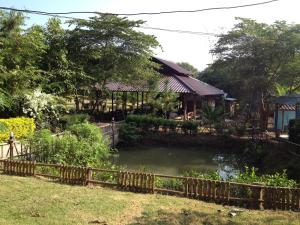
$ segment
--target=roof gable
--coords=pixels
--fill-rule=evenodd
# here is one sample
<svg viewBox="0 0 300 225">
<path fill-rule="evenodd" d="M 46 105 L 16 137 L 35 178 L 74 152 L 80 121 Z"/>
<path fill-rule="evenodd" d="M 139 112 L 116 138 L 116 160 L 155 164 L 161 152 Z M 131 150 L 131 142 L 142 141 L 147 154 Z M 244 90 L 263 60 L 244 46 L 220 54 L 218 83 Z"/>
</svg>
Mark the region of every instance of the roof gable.
<svg viewBox="0 0 300 225">
<path fill-rule="evenodd" d="M 187 70 L 175 63 L 170 61 L 155 57 L 153 57 L 152 60 L 157 63 L 162 65 L 162 69 L 161 67 L 160 72 L 168 74 L 174 74 L 185 76 L 192 75 L 192 72 L 191 72 Z"/>
</svg>

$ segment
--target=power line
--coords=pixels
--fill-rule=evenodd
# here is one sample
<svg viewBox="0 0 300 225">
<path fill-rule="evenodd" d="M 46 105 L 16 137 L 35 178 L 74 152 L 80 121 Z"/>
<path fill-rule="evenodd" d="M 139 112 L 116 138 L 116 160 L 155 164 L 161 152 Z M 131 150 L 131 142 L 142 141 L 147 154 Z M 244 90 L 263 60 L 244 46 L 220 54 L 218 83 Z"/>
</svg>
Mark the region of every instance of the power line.
<svg viewBox="0 0 300 225">
<path fill-rule="evenodd" d="M 200 35 L 217 36 L 220 34 L 206 32 L 196 31 L 192 31 L 175 29 L 159 28 L 155 27 L 143 26 L 138 26 L 140 27 L 135 27 L 137 28 L 153 30 L 163 31 L 175 33 L 185 34 Z M 9 10 L 19 12 L 24 12 L 24 13 L 40 15 L 45 16 L 55 17 L 67 19 L 75 19 L 80 20 L 81 18 L 72 17 L 66 16 L 58 15 L 51 13 L 39 11 L 32 10 L 28 10 L 24 9 L 25 10 L 20 9 L 8 8 L 4 7 L 0 7 L 0 9 L 7 10 Z M 90 20 L 88 19 L 81 19 L 84 20 Z"/>
<path fill-rule="evenodd" d="M 270 0 L 268 1 L 242 5 L 230 6 L 213 7 L 193 10 L 174 10 L 170 11 L 150 12 L 129 13 L 109 13 L 94 11 L 80 11 L 60 12 L 49 12 L 33 10 L 21 9 L 16 9 L 8 7 L 0 7 L 0 9 L 5 10 L 11 10 L 28 13 L 34 13 L 42 15 L 53 16 L 58 15 L 79 14 L 90 14 L 107 15 L 128 16 L 149 15 L 169 14 L 180 13 L 193 13 L 206 11 L 219 10 L 224 10 L 249 7 L 268 4 L 279 1 L 281 0 Z M 69 19 L 73 19 L 73 17 L 64 17 Z"/>
<path fill-rule="evenodd" d="M 180 30 L 174 29 L 176 30 L 172 29 L 163 28 L 151 27 L 145 26 L 141 26 L 137 28 L 147 29 L 163 31 L 178 33 L 188 34 L 199 35 L 216 36 L 221 35 L 219 34 L 206 32 L 196 31 Z"/>
</svg>

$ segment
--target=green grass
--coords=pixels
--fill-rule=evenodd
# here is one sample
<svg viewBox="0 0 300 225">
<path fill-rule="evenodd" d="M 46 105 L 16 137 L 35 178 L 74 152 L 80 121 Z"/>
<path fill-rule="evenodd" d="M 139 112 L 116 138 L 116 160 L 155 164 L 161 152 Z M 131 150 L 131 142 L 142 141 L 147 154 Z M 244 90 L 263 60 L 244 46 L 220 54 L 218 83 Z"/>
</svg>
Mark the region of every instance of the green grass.
<svg viewBox="0 0 300 225">
<path fill-rule="evenodd" d="M 79 186 L 74 186 L 64 185 L 33 178 L 0 175 L 0 224 L 10 225 L 25 224 L 39 224 L 44 225 L 51 224 L 94 224 L 105 224 L 112 225 L 116 224 L 145 225 L 180 225 L 201 224 L 232 225 L 245 224 L 249 225 L 260 224 L 279 224 L 300 225 L 300 213 L 295 212 L 246 210 L 239 215 L 232 218 L 228 216 L 230 208 L 210 203 L 201 202 L 201 201 L 169 196 L 142 194 L 137 194 L 98 187 L 90 188 Z M 218 212 L 219 209 L 223 211 Z"/>
</svg>

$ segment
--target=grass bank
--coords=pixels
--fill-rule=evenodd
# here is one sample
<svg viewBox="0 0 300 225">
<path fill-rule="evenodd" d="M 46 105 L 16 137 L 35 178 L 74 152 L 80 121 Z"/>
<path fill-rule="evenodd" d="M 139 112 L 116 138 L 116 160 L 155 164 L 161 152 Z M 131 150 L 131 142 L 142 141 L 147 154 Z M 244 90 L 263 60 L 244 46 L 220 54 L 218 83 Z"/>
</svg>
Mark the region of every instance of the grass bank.
<svg viewBox="0 0 300 225">
<path fill-rule="evenodd" d="M 10 225 L 11 224 L 42 224 L 79 224 L 136 225 L 176 225 L 209 224 L 214 225 L 245 224 L 249 225 L 268 224 L 277 225 L 281 224 L 300 225 L 300 213 L 294 212 L 245 210 L 239 215 L 231 218 L 228 214 L 231 208 L 209 203 L 193 200 L 169 196 L 137 194 L 102 188 L 91 188 L 76 186 L 63 185 L 32 178 L 17 177 L 0 175 L 0 224 Z"/>
</svg>

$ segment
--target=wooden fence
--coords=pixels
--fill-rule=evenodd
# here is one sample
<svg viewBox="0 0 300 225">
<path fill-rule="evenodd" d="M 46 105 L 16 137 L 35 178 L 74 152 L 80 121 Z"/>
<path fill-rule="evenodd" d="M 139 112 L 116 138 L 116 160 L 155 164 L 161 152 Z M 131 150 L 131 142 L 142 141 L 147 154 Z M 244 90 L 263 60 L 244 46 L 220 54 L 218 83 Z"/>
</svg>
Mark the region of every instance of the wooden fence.
<svg viewBox="0 0 300 225">
<path fill-rule="evenodd" d="M 223 204 L 233 205 L 255 209 L 261 209 L 300 210 L 300 188 L 288 188 L 268 187 L 260 185 L 253 185 L 238 183 L 203 179 L 187 177 L 162 175 L 161 174 L 141 173 L 122 171 L 84 167 L 80 167 L 52 164 L 48 164 L 24 161 L 0 160 L 0 169 L 3 174 L 25 176 L 36 176 L 45 177 L 62 183 L 82 185 L 99 185 L 113 187 L 126 191 L 146 193 L 158 193 L 171 195 L 175 195 Z"/>
</svg>

